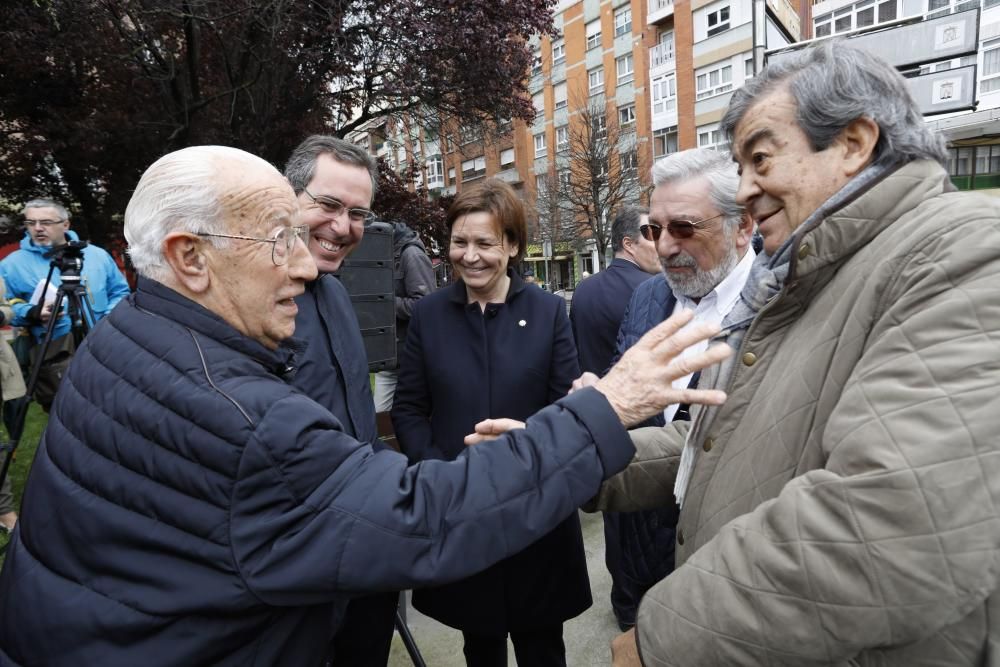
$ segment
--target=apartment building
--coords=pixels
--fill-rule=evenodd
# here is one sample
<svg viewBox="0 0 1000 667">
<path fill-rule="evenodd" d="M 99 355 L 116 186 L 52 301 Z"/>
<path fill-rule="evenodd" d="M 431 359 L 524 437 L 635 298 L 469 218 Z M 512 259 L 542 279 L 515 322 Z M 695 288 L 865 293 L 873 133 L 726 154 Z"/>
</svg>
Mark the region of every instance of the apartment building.
<svg viewBox="0 0 1000 667">
<path fill-rule="evenodd" d="M 717 126 L 733 90 L 754 74 L 754 50 L 775 49 L 808 37 L 807 0 L 759 0 L 756 11 L 754 0 L 561 0 L 555 9 L 555 36 L 535 37 L 531 43 L 535 56 L 527 85 L 537 114 L 533 122 L 514 121 L 487 136 L 460 127 L 408 128 L 405 122 L 377 121 L 351 136 L 354 141 L 367 144 L 372 153 L 402 169 L 408 159 L 422 166 L 415 183 L 425 184 L 432 194 L 450 194 L 488 175 L 509 181 L 537 214 L 545 187 L 571 179 L 576 129 L 585 117 L 593 132 L 615 132 L 616 145 L 610 152 L 608 170 L 634 170 L 636 182 L 622 202 L 641 202 L 649 185 L 649 167 L 656 158 L 678 150 L 699 146 L 726 147 Z M 555 238 L 546 276 L 540 243 L 529 248 L 527 261 L 537 265 L 536 274 L 554 289 L 574 286 L 584 271 L 593 273 L 601 265 L 591 234 L 577 230 L 576 239 Z M 614 211 L 602 211 L 601 223 L 607 224 Z"/>
<path fill-rule="evenodd" d="M 919 73 L 937 72 L 970 65 L 976 65 L 976 89 L 978 104 L 977 111 L 927 117 L 928 122 L 948 139 L 951 158 L 949 168 L 954 183 L 961 189 L 995 189 L 1000 196 L 1000 0 L 822 0 L 811 6 L 813 33 L 818 37 L 837 35 L 890 23 L 896 20 L 923 17 L 929 19 L 971 9 L 980 9 L 978 52 L 974 55 L 922 65 Z"/>
</svg>

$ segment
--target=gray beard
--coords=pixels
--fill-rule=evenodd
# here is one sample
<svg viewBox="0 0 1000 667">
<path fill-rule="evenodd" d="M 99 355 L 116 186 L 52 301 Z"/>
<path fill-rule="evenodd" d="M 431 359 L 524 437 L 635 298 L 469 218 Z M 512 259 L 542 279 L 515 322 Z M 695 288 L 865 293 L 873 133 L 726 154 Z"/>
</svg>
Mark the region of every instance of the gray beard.
<svg viewBox="0 0 1000 667">
<path fill-rule="evenodd" d="M 694 270 L 689 274 L 673 275 L 666 273 L 666 280 L 670 288 L 675 295 L 681 295 L 694 299 L 699 299 L 710 293 L 733 270 L 740 260 L 735 247 L 730 244 L 728 253 L 715 268 L 708 270 L 703 270 L 697 267 L 692 257 L 683 252 L 669 260 L 661 259 L 661 263 L 666 272 L 668 261 L 677 266 L 691 266 Z"/>
</svg>

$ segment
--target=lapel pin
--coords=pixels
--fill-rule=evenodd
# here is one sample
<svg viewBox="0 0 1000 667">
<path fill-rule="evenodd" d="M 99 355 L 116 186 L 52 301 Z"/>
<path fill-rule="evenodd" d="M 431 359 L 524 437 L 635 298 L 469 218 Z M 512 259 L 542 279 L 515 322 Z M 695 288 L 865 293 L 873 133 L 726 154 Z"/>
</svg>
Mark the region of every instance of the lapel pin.
<svg viewBox="0 0 1000 667">
<path fill-rule="evenodd" d="M 525 327 L 526 325 L 526 320 L 523 319 L 519 321 L 518 324 L 521 327 Z"/>
</svg>

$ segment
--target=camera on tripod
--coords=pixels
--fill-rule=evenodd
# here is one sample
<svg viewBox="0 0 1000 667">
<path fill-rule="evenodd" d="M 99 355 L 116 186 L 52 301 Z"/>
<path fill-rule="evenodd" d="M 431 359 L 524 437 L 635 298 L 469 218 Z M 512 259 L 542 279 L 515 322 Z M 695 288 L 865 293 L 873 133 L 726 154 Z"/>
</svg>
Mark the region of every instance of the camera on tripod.
<svg viewBox="0 0 1000 667">
<path fill-rule="evenodd" d="M 88 245 L 88 241 L 70 241 L 63 244 L 54 246 L 43 255 L 46 259 L 50 259 L 52 267 L 59 270 L 63 281 L 73 277 L 79 282 L 84 260 L 83 249 Z"/>
</svg>

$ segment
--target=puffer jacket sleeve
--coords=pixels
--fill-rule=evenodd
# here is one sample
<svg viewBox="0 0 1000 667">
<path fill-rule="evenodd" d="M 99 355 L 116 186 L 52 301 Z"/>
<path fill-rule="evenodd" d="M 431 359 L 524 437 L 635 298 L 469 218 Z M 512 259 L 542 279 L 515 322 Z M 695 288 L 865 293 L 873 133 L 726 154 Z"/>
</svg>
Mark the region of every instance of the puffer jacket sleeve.
<svg viewBox="0 0 1000 667">
<path fill-rule="evenodd" d="M 292 396 L 276 401 L 256 429 L 243 457 L 233 498 L 230 530 L 236 564 L 249 589 L 267 604 L 286 605 L 327 601 L 332 591 L 349 592 L 391 591 L 461 579 L 523 549 L 572 513 L 595 492 L 603 477 L 622 469 L 634 452 L 630 440 L 605 398 L 593 389 L 579 391 L 529 418 L 526 429 L 513 431 L 500 439 L 473 447 L 453 461 L 427 461 L 408 468 L 405 457 L 391 451 L 375 452 L 330 428 L 328 413 L 304 397 Z"/>
<path fill-rule="evenodd" d="M 962 217 L 941 225 L 899 263 L 897 276 L 888 286 L 865 347 L 821 436 L 826 465 L 792 479 L 779 495 L 729 523 L 643 599 L 637 623 L 640 652 L 645 666 L 749 664 L 803 666 L 841 664 L 865 648 L 900 646 L 917 641 L 961 620 L 997 589 L 1000 572 L 1000 428 L 1000 307 L 995 290 L 1000 281 L 1000 232 L 995 222 L 966 208 Z"/>
</svg>

